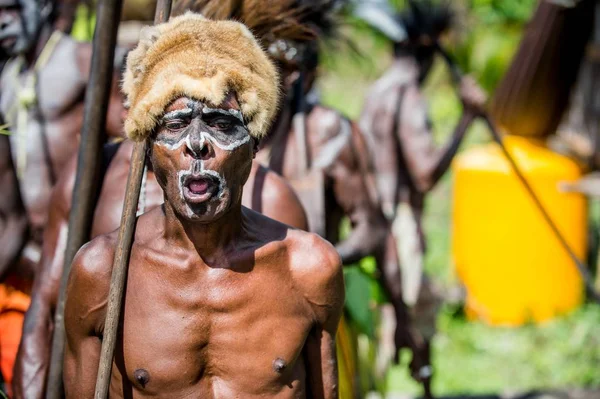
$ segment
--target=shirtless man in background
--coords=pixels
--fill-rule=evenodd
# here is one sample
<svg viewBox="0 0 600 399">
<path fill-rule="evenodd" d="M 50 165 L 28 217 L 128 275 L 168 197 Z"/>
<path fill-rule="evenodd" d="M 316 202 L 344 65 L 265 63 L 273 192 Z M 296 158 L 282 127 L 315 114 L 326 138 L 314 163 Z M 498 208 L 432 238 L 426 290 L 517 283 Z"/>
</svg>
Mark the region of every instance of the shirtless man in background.
<svg viewBox="0 0 600 399">
<path fill-rule="evenodd" d="M 110 398 L 139 397 L 306 397 L 337 398 L 337 373 L 334 338 L 344 300 L 342 271 L 339 256 L 330 244 L 313 234 L 293 229 L 241 206 L 242 188 L 249 176 L 258 139 L 265 135 L 276 111 L 278 94 L 277 72 L 248 29 L 237 22 L 213 22 L 191 13 L 153 28 L 130 56 L 124 85 L 131 107 L 125 126 L 129 138 L 149 141 L 151 166 L 165 197 L 165 204 L 139 217 L 130 260 L 125 298 L 122 328 L 118 338 L 110 390 Z M 81 249 L 74 261 L 68 288 L 65 321 L 68 339 L 65 357 L 65 383 L 68 398 L 92 398 L 94 393 L 116 234 L 98 237 Z"/>
<path fill-rule="evenodd" d="M 7 221 L 26 220 L 26 228 L 16 228 L 10 223 L 0 223 L 0 294 L 0 308 L 12 312 L 0 315 L 0 340 L 3 378 L 10 385 L 14 360 L 20 338 L 24 313 L 28 305 L 28 299 L 23 292 L 28 293 L 41 252 L 42 231 L 46 223 L 51 190 L 58 178 L 58 174 L 78 148 L 78 139 L 83 117 L 83 102 L 91 58 L 91 45 L 76 42 L 54 28 L 56 14 L 53 0 L 0 0 L 0 52 L 9 56 L 0 76 L 0 122 L 3 135 L 8 135 L 5 149 L 12 162 L 0 163 L 0 176 L 17 176 L 17 184 L 0 191 L 3 217 Z M 108 132 L 115 135 L 121 133 L 120 112 L 113 110 L 122 103 L 115 83 L 112 118 L 107 123 Z M 10 322 L 4 322 L 5 315 L 10 315 Z"/>
<path fill-rule="evenodd" d="M 4 129 L 9 132 L 11 152 L 29 225 L 29 237 L 22 237 L 26 244 L 18 269 L 34 272 L 41 253 L 42 231 L 47 222 L 48 206 L 52 188 L 57 181 L 59 173 L 77 150 L 83 119 L 83 100 L 88 79 L 92 50 L 90 43 L 78 43 L 54 28 L 55 6 L 53 0 L 0 0 L 0 46 L 10 57 L 0 76 L 0 117 L 5 124 Z M 115 81 L 107 128 L 108 135 L 117 136 L 122 134 L 120 109 L 122 101 L 118 94 L 118 79 Z M 4 251 L 4 243 L 0 241 L 0 251 Z"/>
<path fill-rule="evenodd" d="M 23 335 L 15 364 L 15 372 L 13 382 L 14 397 L 28 399 L 43 398 L 50 359 L 54 318 L 63 268 L 69 216 L 76 170 L 76 156 L 62 175 L 54 190 L 51 203 L 48 225 L 45 230 L 42 257 L 32 290 L 31 305 L 25 316 Z M 277 221 L 302 230 L 308 230 L 307 220 L 302 206 L 291 188 L 280 176 L 253 161 L 251 172 L 243 193 L 242 205 L 261 213 Z M 114 158 L 103 160 L 106 169 L 104 180 L 96 208 L 91 238 L 117 230 L 120 224 L 133 144 L 130 140 L 119 144 L 110 144 L 105 147 L 105 156 Z M 145 173 L 144 183 L 138 208 L 140 214 L 160 206 L 164 201 L 164 195 L 150 166 Z"/>
<path fill-rule="evenodd" d="M 393 232 L 398 239 L 398 250 L 401 260 L 402 287 L 399 287 L 406 304 L 412 307 L 416 327 L 424 339 L 423 357 L 429 361 L 431 340 L 434 336 L 437 311 L 441 302 L 424 276 L 424 265 L 425 241 L 422 222 L 426 195 L 447 171 L 465 136 L 466 129 L 462 128 L 466 118 L 462 120 L 447 143 L 442 147 L 436 146 L 428 113 L 428 107 L 421 91 L 421 87 L 431 68 L 437 51 L 435 45 L 441 36 L 451 27 L 453 14 L 449 2 L 417 1 L 410 0 L 402 13 L 394 16 L 386 15 L 374 5 L 366 5 L 379 14 L 366 13 L 361 15 L 380 15 L 365 20 L 393 40 L 394 59 L 392 64 L 382 77 L 374 83 L 366 98 L 365 104 L 360 120 L 360 127 L 368 142 L 373 157 L 382 209 L 392 225 Z M 466 112 L 464 116 L 477 115 L 484 108 L 487 96 L 472 78 L 466 76 L 460 83 L 459 95 Z M 394 32 L 402 32 L 400 40 Z"/>
</svg>

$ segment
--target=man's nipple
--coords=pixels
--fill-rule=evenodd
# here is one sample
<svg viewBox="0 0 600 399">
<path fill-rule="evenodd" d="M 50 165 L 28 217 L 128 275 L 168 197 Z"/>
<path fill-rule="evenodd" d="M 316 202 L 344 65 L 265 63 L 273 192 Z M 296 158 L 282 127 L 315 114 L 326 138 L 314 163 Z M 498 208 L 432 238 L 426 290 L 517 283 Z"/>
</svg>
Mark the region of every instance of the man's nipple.
<svg viewBox="0 0 600 399">
<path fill-rule="evenodd" d="M 134 373 L 134 378 L 144 389 L 146 385 L 147 385 L 150 379 L 150 374 L 144 369 L 136 369 Z"/>
<path fill-rule="evenodd" d="M 272 366 L 274 371 L 281 374 L 281 372 L 282 374 L 287 366 L 286 361 L 280 358 L 276 358 L 273 362 Z"/>
</svg>

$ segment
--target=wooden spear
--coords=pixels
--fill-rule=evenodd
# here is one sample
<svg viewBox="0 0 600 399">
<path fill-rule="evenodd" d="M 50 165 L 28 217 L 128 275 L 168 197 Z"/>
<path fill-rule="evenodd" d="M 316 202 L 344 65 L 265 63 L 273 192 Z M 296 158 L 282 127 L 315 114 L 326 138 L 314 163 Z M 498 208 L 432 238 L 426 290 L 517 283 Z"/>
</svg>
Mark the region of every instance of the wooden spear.
<svg viewBox="0 0 600 399">
<path fill-rule="evenodd" d="M 131 168 L 129 172 L 121 223 L 118 235 L 118 244 L 115 252 L 107 308 L 106 318 L 102 343 L 102 347 L 96 384 L 95 399 L 107 399 L 114 353 L 121 310 L 129 259 L 135 230 L 137 209 L 148 144 L 146 140 L 135 144 L 131 160 Z M 155 15 L 155 24 L 166 22 L 170 14 L 172 0 L 158 0 Z"/>
<path fill-rule="evenodd" d="M 98 3 L 97 12 L 98 21 L 93 41 L 93 53 L 91 63 L 90 80 L 86 92 L 83 125 L 79 150 L 76 178 L 72 201 L 73 205 L 69 220 L 69 230 L 60 289 L 54 320 L 54 330 L 51 353 L 50 367 L 47 388 L 47 399 L 58 399 L 63 397 L 63 355 L 65 343 L 64 312 L 66 287 L 72 261 L 76 253 L 89 239 L 99 184 L 99 168 L 102 149 L 111 83 L 113 75 L 114 56 L 119 19 L 123 0 L 106 0 Z"/>
</svg>

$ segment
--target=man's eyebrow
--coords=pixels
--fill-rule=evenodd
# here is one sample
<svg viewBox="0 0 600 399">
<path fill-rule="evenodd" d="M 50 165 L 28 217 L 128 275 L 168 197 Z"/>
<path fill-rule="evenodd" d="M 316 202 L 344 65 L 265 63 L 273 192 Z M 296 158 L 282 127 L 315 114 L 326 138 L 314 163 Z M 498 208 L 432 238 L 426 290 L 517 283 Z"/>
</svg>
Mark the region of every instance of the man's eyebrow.
<svg viewBox="0 0 600 399">
<path fill-rule="evenodd" d="M 185 108 L 185 109 L 174 110 L 163 115 L 162 119 L 172 119 L 180 117 L 190 117 L 193 112 L 193 110 L 189 108 Z"/>
<path fill-rule="evenodd" d="M 212 108 L 205 106 L 204 106 L 202 110 L 202 113 L 206 115 L 217 114 L 225 116 L 232 116 L 236 118 L 241 122 L 244 123 L 243 117 L 241 111 L 234 109 L 230 109 Z"/>
</svg>

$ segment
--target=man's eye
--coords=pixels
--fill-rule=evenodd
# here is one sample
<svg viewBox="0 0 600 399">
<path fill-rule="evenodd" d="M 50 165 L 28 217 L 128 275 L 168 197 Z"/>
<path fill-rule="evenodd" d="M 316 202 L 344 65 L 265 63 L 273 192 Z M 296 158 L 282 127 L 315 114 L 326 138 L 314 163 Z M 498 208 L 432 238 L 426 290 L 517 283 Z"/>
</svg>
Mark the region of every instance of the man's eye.
<svg viewBox="0 0 600 399">
<path fill-rule="evenodd" d="M 185 122 L 181 120 L 172 120 L 164 123 L 164 126 L 169 130 L 175 131 L 180 130 L 186 127 L 187 126 Z"/>
<path fill-rule="evenodd" d="M 225 130 L 229 129 L 232 125 L 232 122 L 227 120 L 222 119 L 219 119 L 209 122 L 209 126 L 221 130 Z"/>
</svg>

